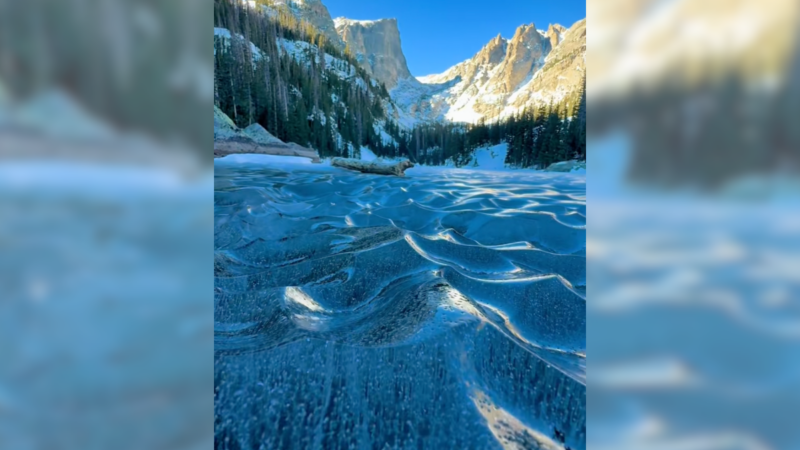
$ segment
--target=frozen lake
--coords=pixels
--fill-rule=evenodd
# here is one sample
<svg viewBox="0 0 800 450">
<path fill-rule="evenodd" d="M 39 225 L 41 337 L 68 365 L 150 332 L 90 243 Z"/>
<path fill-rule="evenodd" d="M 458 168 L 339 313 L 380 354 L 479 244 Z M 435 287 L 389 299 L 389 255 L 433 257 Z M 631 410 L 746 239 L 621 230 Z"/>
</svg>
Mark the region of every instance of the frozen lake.
<svg viewBox="0 0 800 450">
<path fill-rule="evenodd" d="M 293 164 L 265 159 L 263 163 L 225 160 L 215 162 L 215 435 L 218 448 L 476 448 L 585 448 L 586 247 L 585 176 L 522 171 L 499 172 L 414 168 L 403 178 L 359 174 L 322 165 Z"/>
</svg>

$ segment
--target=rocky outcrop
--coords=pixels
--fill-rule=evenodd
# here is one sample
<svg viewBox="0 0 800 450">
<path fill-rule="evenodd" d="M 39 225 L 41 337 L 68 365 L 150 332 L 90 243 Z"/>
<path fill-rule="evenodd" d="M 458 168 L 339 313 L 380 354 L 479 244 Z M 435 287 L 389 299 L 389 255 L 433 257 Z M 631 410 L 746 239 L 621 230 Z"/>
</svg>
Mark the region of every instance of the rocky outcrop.
<svg viewBox="0 0 800 450">
<path fill-rule="evenodd" d="M 263 145 L 284 144 L 281 140 L 277 138 L 270 133 L 259 124 L 258 123 L 254 123 L 244 129 L 243 133 L 257 143 Z"/>
<path fill-rule="evenodd" d="M 559 24 L 550 24 L 547 31 L 545 34 L 545 37 L 550 40 L 551 48 L 556 48 L 561 42 L 563 38 L 564 33 L 566 33 L 567 29 Z"/>
<path fill-rule="evenodd" d="M 533 24 L 520 26 L 516 31 L 514 36 L 509 43 L 507 52 L 496 80 L 498 85 L 502 86 L 502 93 L 508 93 L 512 92 L 518 87 L 522 81 L 531 76 L 544 65 L 544 58 L 551 50 L 550 41 L 540 34 Z"/>
<path fill-rule="evenodd" d="M 576 91 L 581 87 L 586 71 L 585 57 L 586 53 L 586 20 L 584 19 L 575 24 L 563 33 L 561 43 L 552 50 L 548 56 L 544 65 L 528 86 L 521 90 L 516 97 L 510 101 L 509 108 L 517 109 L 537 101 L 542 103 L 555 102 Z"/>
<path fill-rule="evenodd" d="M 239 129 L 229 117 L 215 105 L 214 110 L 214 158 L 223 157 L 229 154 L 259 154 L 303 157 L 308 158 L 317 163 L 321 160 L 315 150 L 292 143 L 285 143 L 272 135 L 259 124 L 252 124 L 243 130 Z"/>
<path fill-rule="evenodd" d="M 373 77 L 384 84 L 388 90 L 394 89 L 400 79 L 406 79 L 411 77 L 401 45 L 400 35 L 396 19 L 385 19 L 370 21 L 361 21 L 342 18 L 337 18 L 334 22 L 338 34 L 366 71 Z"/>
<path fill-rule="evenodd" d="M 333 21 L 328 10 L 320 0 L 274 0 L 274 7 L 278 7 L 285 6 L 294 16 L 303 21 L 310 23 L 329 39 L 335 46 L 341 50 L 345 49 L 345 45 L 337 32 Z"/>
<path fill-rule="evenodd" d="M 498 35 L 482 48 L 473 59 L 474 65 L 482 65 L 486 64 L 491 65 L 495 65 L 501 63 L 505 57 L 507 48 L 507 40 L 503 38 L 499 33 Z"/>
</svg>

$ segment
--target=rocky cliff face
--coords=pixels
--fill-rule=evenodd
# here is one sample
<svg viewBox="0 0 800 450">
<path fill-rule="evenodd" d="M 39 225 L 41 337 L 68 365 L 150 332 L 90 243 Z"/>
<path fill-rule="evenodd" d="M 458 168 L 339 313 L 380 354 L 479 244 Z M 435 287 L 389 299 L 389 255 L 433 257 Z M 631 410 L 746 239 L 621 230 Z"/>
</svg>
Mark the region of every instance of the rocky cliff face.
<svg viewBox="0 0 800 450">
<path fill-rule="evenodd" d="M 507 102 L 508 111 L 515 110 L 530 104 L 556 102 L 562 99 L 568 94 L 577 90 L 581 85 L 586 72 L 585 56 L 586 52 L 586 20 L 582 19 L 561 34 L 561 41 L 547 56 L 544 66 L 535 74 L 530 83 L 522 87 Z"/>
<path fill-rule="evenodd" d="M 345 45 L 336 31 L 334 23 L 327 8 L 320 0 L 275 0 L 273 4 L 277 7 L 285 6 L 291 11 L 294 16 L 311 24 L 327 37 L 337 48 L 344 49 Z"/>
<path fill-rule="evenodd" d="M 533 24 L 520 26 L 516 31 L 514 36 L 509 43 L 507 52 L 495 81 L 502 93 L 511 93 L 524 80 L 529 77 L 543 65 L 544 58 L 551 50 L 550 40 L 538 32 Z"/>
<path fill-rule="evenodd" d="M 452 67 L 443 73 L 400 82 L 391 93 L 398 106 L 415 119 L 424 121 L 439 120 L 474 123 L 482 119 L 489 120 L 510 115 L 526 106 L 559 101 L 579 88 L 584 73 L 585 37 L 585 19 L 578 22 L 568 30 L 559 25 L 550 25 L 547 31 L 537 30 L 533 24 L 520 26 L 509 41 L 498 35 L 482 48 L 474 57 Z"/>
<path fill-rule="evenodd" d="M 390 90 L 396 86 L 399 80 L 411 77 L 401 45 L 400 35 L 396 19 L 384 19 L 372 21 L 360 21 L 343 18 L 337 18 L 334 22 L 336 31 L 369 74 L 385 84 L 386 88 Z"/>
<path fill-rule="evenodd" d="M 274 4 L 286 6 L 295 16 L 312 24 L 327 36 L 334 44 L 343 49 L 347 46 L 368 73 L 387 87 L 398 108 L 396 116 L 400 123 L 409 126 L 418 121 L 442 120 L 474 123 L 482 119 L 489 120 L 508 116 L 527 106 L 560 101 L 567 95 L 580 87 L 585 71 L 586 25 L 585 18 L 568 29 L 558 24 L 551 24 L 546 30 L 537 30 L 534 24 L 521 25 L 510 40 L 499 35 L 492 39 L 473 57 L 439 74 L 415 78 L 410 73 L 401 45 L 401 40 L 396 18 L 365 21 L 342 18 L 332 19 L 326 7 L 318 0 L 275 0 Z"/>
<path fill-rule="evenodd" d="M 548 28 L 547 32 L 545 33 L 545 37 L 549 39 L 551 44 L 551 48 L 556 48 L 561 42 L 563 38 L 564 33 L 566 33 L 567 29 L 559 24 L 551 24 Z"/>
</svg>

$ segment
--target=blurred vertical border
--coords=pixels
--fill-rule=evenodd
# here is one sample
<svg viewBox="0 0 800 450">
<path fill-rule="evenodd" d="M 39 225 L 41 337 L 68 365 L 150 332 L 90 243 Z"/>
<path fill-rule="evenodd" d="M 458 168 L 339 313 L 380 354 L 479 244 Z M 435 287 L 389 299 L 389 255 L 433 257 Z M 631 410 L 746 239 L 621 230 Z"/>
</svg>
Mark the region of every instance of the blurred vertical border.
<svg viewBox="0 0 800 450">
<path fill-rule="evenodd" d="M 792 0 L 588 0 L 588 104 L 587 239 L 588 445 L 594 449 L 800 449 L 800 367 L 800 117 L 800 60 L 798 56 L 798 1 Z"/>
<path fill-rule="evenodd" d="M 212 111 L 213 79 L 211 3 L 188 0 L 0 0 L 0 362 L 0 449 L 199 449 L 213 446 L 213 286 L 212 281 L 213 215 Z"/>
</svg>

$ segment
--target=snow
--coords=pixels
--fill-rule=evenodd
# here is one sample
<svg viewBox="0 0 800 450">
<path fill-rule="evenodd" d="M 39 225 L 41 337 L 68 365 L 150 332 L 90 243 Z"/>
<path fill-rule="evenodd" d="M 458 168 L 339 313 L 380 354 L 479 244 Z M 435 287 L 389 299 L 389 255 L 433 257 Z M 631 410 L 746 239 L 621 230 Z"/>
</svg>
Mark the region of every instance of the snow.
<svg viewBox="0 0 800 450">
<path fill-rule="evenodd" d="M 389 93 L 392 99 L 398 107 L 398 116 L 397 120 L 400 125 L 407 128 L 411 128 L 421 121 L 440 120 L 444 120 L 444 115 L 442 109 L 443 102 L 435 94 L 443 89 L 440 85 L 429 85 L 421 83 L 416 78 L 400 79 L 396 86 Z"/>
<path fill-rule="evenodd" d="M 249 41 L 248 41 L 254 61 L 260 60 L 263 56 L 262 52 L 256 45 Z M 228 29 L 215 27 L 214 30 L 214 35 L 230 40 L 231 38 L 231 33 Z M 243 36 L 239 34 L 235 34 L 238 39 L 244 40 Z M 216 47 L 213 52 L 216 56 Z"/>
<path fill-rule="evenodd" d="M 231 154 L 224 157 L 215 159 L 214 164 L 226 165 L 230 164 L 235 165 L 245 164 L 264 165 L 272 167 L 286 167 L 290 168 L 298 166 L 304 167 L 309 165 L 318 166 L 322 166 L 319 164 L 313 164 L 310 158 L 291 156 L 272 155 L 250 154 Z"/>
<path fill-rule="evenodd" d="M 447 120 L 451 122 L 472 123 L 477 123 L 483 116 L 483 114 L 477 112 L 472 108 L 464 108 L 462 109 L 451 109 L 446 115 Z M 474 103 L 474 99 L 473 101 L 470 103 Z"/>
<path fill-rule="evenodd" d="M 376 130 L 380 136 L 381 140 L 384 145 L 397 145 L 397 143 L 393 137 L 386 132 L 383 126 L 383 122 L 376 127 Z"/>
<path fill-rule="evenodd" d="M 494 146 L 480 148 L 475 150 L 471 159 L 465 168 L 480 170 L 502 171 L 509 170 L 518 170 L 506 168 L 505 161 L 508 148 L 508 143 L 502 143 Z"/>
<path fill-rule="evenodd" d="M 566 93 L 562 87 L 554 92 L 534 92 L 534 81 L 539 76 L 547 61 L 546 57 L 533 62 L 534 68 L 527 78 L 509 92 L 503 88 L 503 79 L 501 71 L 507 61 L 496 64 L 477 65 L 473 57 L 457 64 L 441 73 L 415 77 L 408 80 L 401 80 L 390 93 L 391 97 L 410 120 L 399 122 L 404 126 L 412 126 L 418 122 L 441 121 L 476 123 L 487 116 L 479 111 L 485 109 L 501 112 L 496 117 L 503 118 L 517 112 L 526 106 L 561 101 Z M 559 39 L 563 39 L 563 35 L 559 33 Z M 538 33 L 546 33 L 541 29 Z"/>
<path fill-rule="evenodd" d="M 307 61 L 310 59 L 309 55 L 313 55 L 315 62 L 320 63 L 318 56 L 319 52 L 318 47 L 307 42 L 303 41 L 296 41 L 284 39 L 278 39 L 278 50 L 287 53 L 298 61 Z M 348 62 L 334 57 L 326 53 L 324 57 L 327 70 L 337 75 L 338 77 L 343 79 L 355 76 L 356 72 L 356 68 L 350 65 L 350 71 L 346 72 L 340 69 L 339 66 L 346 66 Z M 363 80 L 359 78 L 359 85 L 366 88 L 366 84 Z"/>
<path fill-rule="evenodd" d="M 364 161 L 374 161 L 378 160 L 378 158 L 369 148 L 361 146 L 361 160 Z"/>
<path fill-rule="evenodd" d="M 356 25 L 367 27 L 371 27 L 395 19 L 388 19 L 366 20 L 360 20 L 350 19 L 343 17 L 338 17 L 332 20 L 336 28 L 339 28 L 343 26 Z"/>
</svg>

